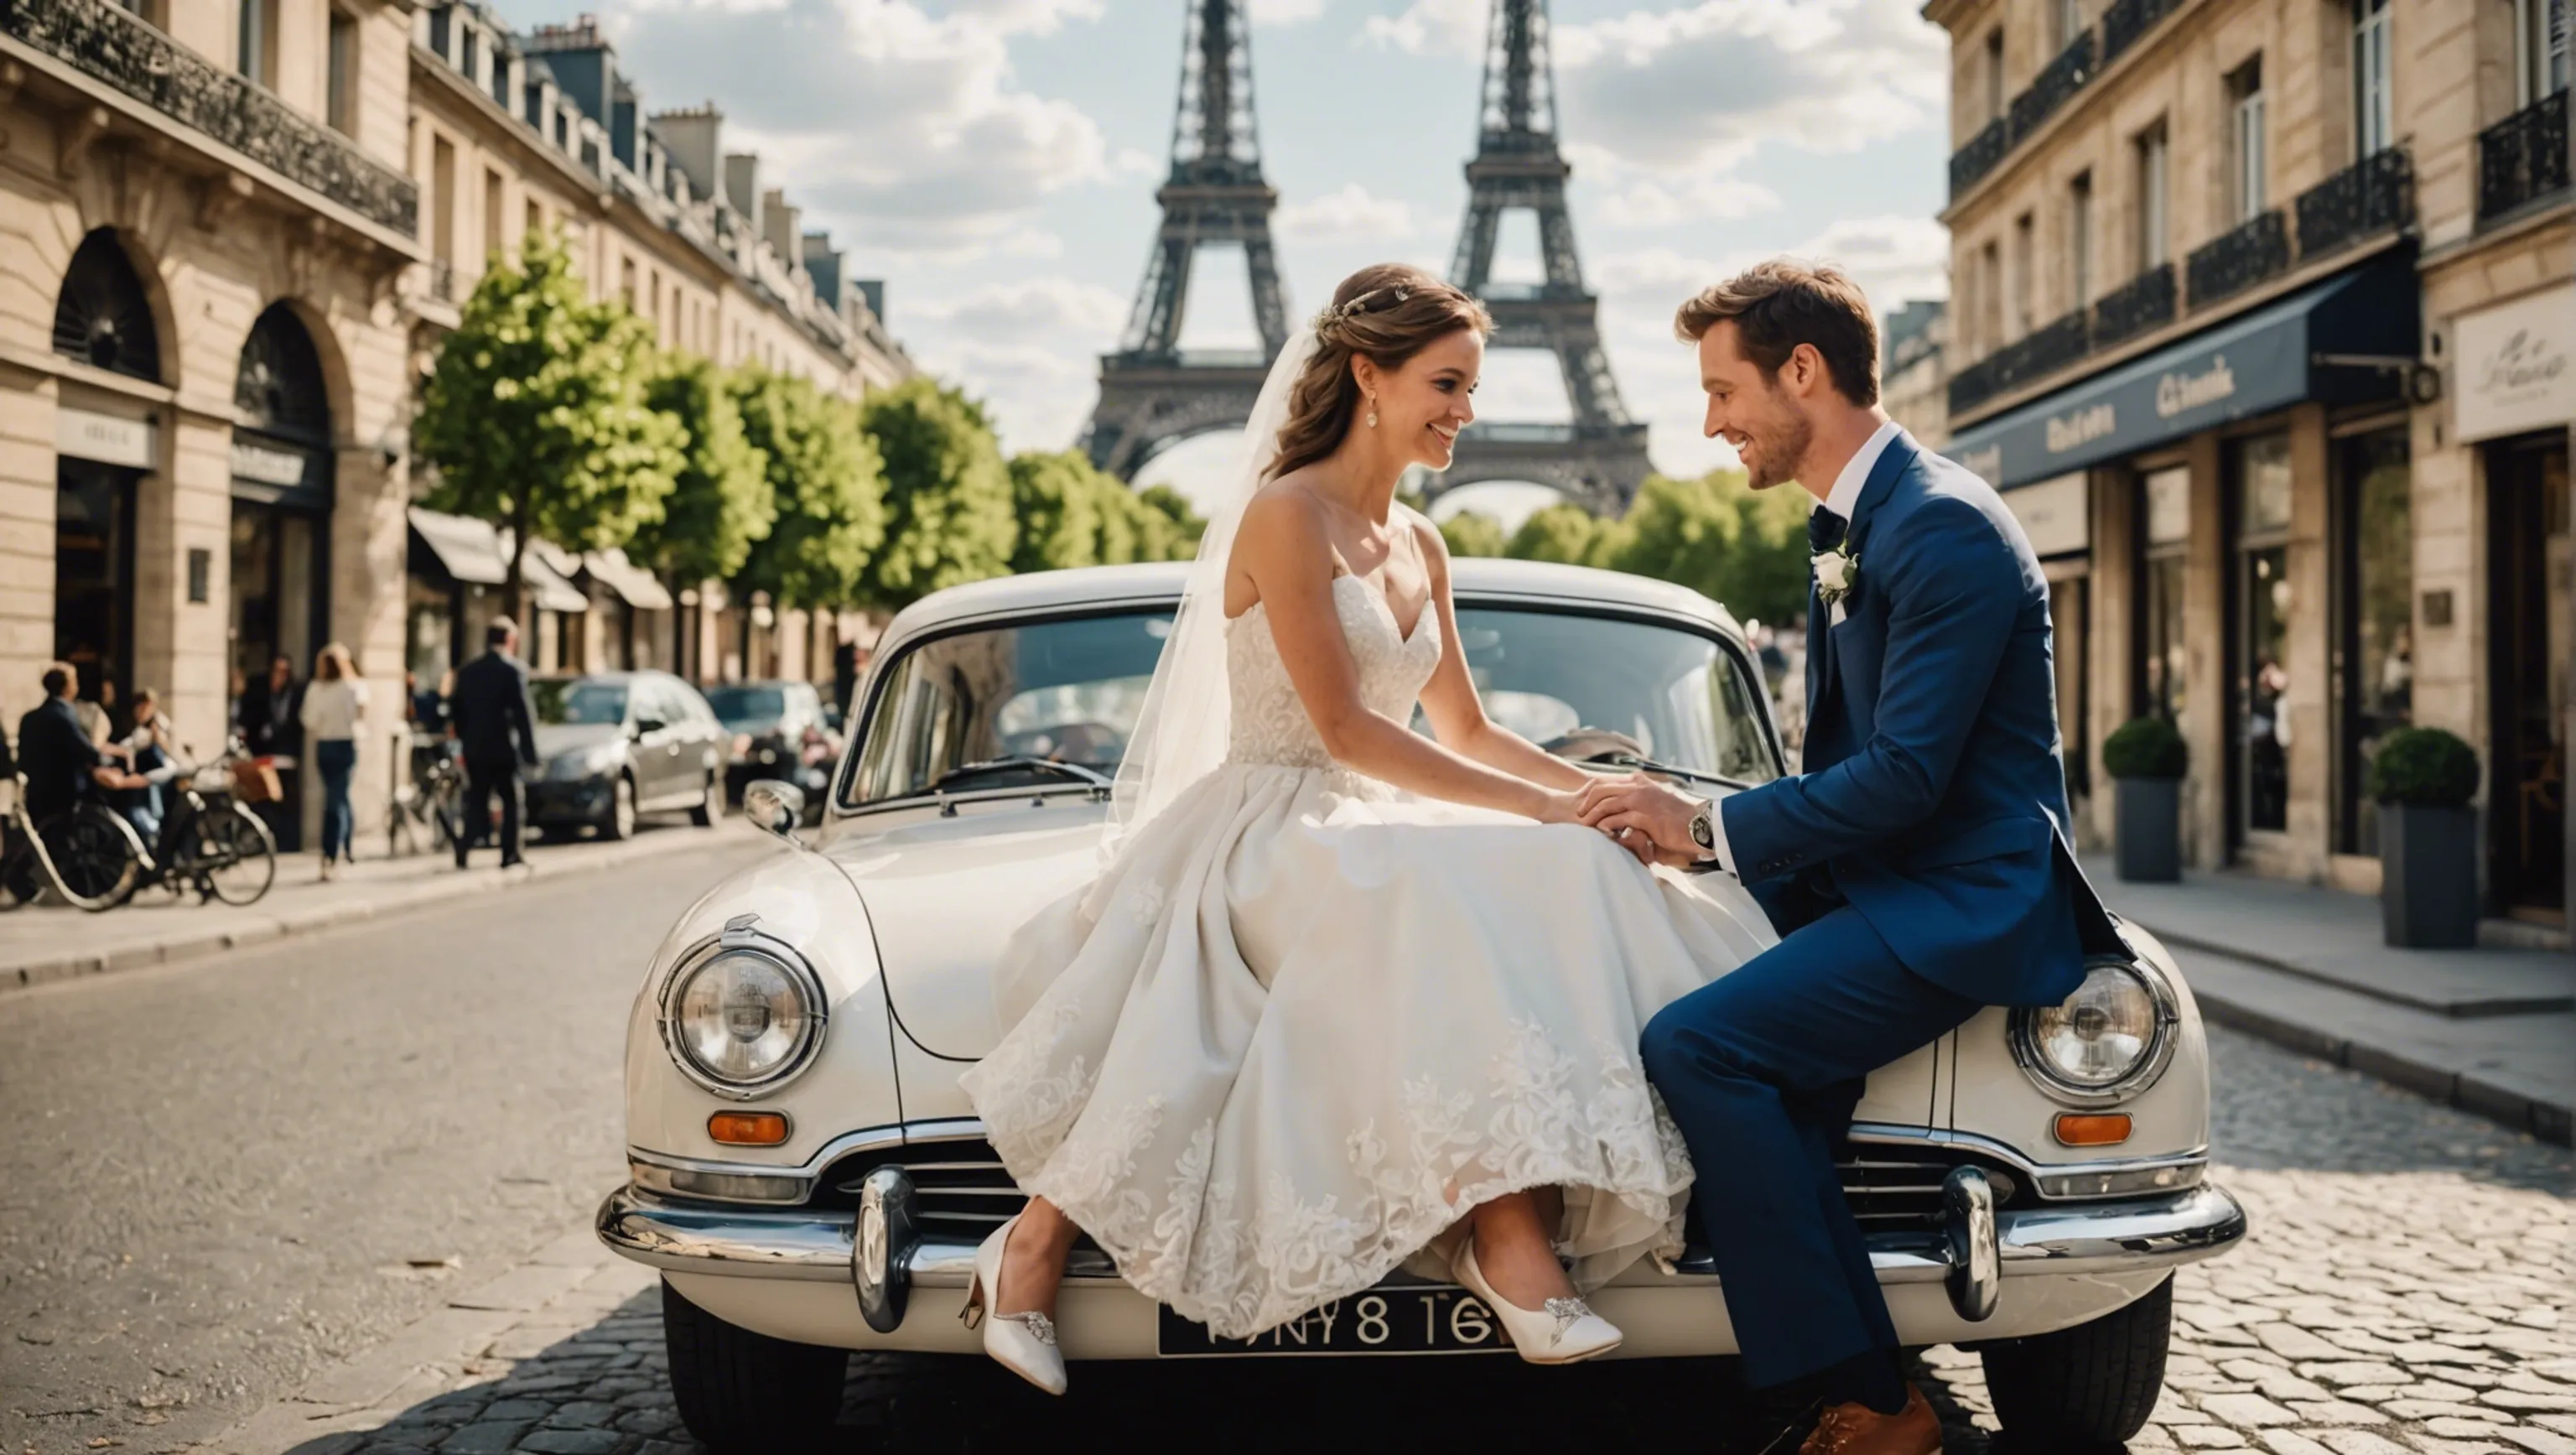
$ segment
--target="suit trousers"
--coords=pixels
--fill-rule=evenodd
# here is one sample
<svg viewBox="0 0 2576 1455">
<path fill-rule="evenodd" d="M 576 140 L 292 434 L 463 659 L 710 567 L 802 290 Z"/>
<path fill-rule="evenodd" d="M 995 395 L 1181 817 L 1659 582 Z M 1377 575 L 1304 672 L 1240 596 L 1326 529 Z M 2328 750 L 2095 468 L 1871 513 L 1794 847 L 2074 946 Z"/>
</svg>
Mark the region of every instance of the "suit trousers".
<svg viewBox="0 0 2576 1455">
<path fill-rule="evenodd" d="M 460 868 L 467 863 L 470 846 L 481 838 L 493 796 L 500 797 L 499 845 L 504 866 L 518 862 L 522 856 L 523 787 L 517 761 L 479 762 L 469 759 L 465 765 L 466 792 L 461 806 L 462 820 L 456 842 L 456 860 Z"/>
<path fill-rule="evenodd" d="M 1642 1063 L 1688 1145 L 1696 1174 L 1693 1194 L 1750 1384 L 1758 1390 L 1816 1376 L 1899 1345 L 1856 1220 L 1843 1195 L 1834 1157 L 1871 1072 L 1938 1038 L 1975 1014 L 1982 1005 L 1908 971 L 1857 910 L 1844 905 L 1803 926 L 1741 968 L 1668 1006 L 1651 1020 L 1641 1038 Z"/>
</svg>

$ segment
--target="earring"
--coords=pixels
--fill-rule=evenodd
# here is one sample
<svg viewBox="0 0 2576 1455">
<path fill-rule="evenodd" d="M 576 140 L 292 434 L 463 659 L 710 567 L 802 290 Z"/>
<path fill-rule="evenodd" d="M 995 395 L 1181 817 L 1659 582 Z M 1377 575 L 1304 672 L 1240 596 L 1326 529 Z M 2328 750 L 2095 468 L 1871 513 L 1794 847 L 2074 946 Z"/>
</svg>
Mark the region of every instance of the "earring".
<svg viewBox="0 0 2576 1455">
<path fill-rule="evenodd" d="M 1378 427 L 1379 421 L 1378 413 L 1375 405 L 1374 396 L 1370 396 L 1369 401 L 1370 406 L 1366 419 L 1367 426 L 1373 429 Z"/>
</svg>

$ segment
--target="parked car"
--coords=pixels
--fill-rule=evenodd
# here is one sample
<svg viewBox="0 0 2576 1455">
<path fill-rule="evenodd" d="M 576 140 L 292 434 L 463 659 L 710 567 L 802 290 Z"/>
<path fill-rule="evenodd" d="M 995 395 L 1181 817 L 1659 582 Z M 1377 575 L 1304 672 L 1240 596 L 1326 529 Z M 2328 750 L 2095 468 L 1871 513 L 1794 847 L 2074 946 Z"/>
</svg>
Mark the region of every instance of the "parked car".
<svg viewBox="0 0 2576 1455">
<path fill-rule="evenodd" d="M 1181 566 L 1079 569 L 979 583 L 928 596 L 893 620 L 852 711 L 853 741 L 834 780 L 827 824 L 810 844 L 795 835 L 795 788 L 755 782 L 744 811 L 791 846 L 725 880 L 681 916 L 655 957 L 627 1028 L 628 1181 L 599 1208 L 597 1232 L 614 1251 L 661 1271 L 671 1379 L 685 1423 L 718 1450 L 782 1449 L 835 1419 L 848 1350 L 982 1356 L 958 1317 L 978 1241 L 1022 1202 L 956 1081 L 1001 1035 L 990 982 L 994 957 L 1017 924 L 1094 873 L 1107 792 L 1184 580 Z M 2247 1228 L 2238 1204 L 2208 1180 L 2209 1084 L 2202 1020 L 2162 946 L 2127 926 L 2128 952 L 2095 959 L 2085 987 L 2062 1008 L 1986 1014 L 1870 1078 L 1842 1158 L 1843 1178 L 1906 1344 L 1965 1343 L 1982 1351 L 1998 1415 L 2031 1449 L 2058 1450 L 2125 1438 L 2146 1420 L 2162 1380 L 2175 1267 L 2228 1248 Z M 1614 772 L 1650 758 L 1721 794 L 1785 771 L 1754 656 L 1722 607 L 1678 586 L 1583 568 L 1463 558 L 1453 566 L 1460 640 L 1493 718 L 1563 755 Z M 1399 1277 L 1352 1304 L 1378 1306 L 1226 1346 L 1133 1292 L 1089 1246 L 1078 1248 L 1060 1304 L 1063 1347 L 1075 1360 L 1370 1352 L 1358 1330 L 1426 1311 L 1414 1348 L 1448 1352 L 1499 1347 L 1490 1318 L 1432 1318 L 1469 1296 Z M 1592 1299 L 1627 1335 L 1620 1357 L 1724 1356 L 1736 1352 L 1709 1255 L 1695 1245 L 1670 1268 L 1641 1262 Z"/>
<path fill-rule="evenodd" d="M 606 840 L 630 837 L 641 814 L 685 810 L 696 825 L 709 826 L 725 809 L 722 767 L 727 734 L 698 691 L 668 673 L 642 671 L 534 678 L 530 685 L 537 718 L 535 737 L 541 765 L 528 787 L 528 821 L 551 835 L 591 828 Z"/>
<path fill-rule="evenodd" d="M 704 697 L 730 735 L 725 782 L 728 796 L 737 801 L 746 785 L 755 779 L 774 779 L 795 783 L 807 796 L 809 813 L 819 822 L 831 773 L 840 755 L 841 739 L 817 687 L 806 681 L 773 680 L 725 684 L 708 689 Z"/>
</svg>

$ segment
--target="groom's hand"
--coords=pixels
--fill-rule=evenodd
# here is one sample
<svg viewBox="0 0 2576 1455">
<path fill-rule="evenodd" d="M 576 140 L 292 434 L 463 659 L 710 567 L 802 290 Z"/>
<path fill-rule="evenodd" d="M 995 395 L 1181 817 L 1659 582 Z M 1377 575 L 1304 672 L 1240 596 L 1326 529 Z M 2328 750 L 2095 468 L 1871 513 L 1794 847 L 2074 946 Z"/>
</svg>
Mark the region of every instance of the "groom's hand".
<svg viewBox="0 0 2576 1455">
<path fill-rule="evenodd" d="M 1647 837 L 1662 862 L 1688 864 L 1704 857 L 1690 834 L 1690 821 L 1702 810 L 1702 803 L 1641 772 L 1626 777 L 1595 780 L 1579 791 L 1579 810 L 1584 823 L 1619 837 L 1621 829 Z"/>
</svg>

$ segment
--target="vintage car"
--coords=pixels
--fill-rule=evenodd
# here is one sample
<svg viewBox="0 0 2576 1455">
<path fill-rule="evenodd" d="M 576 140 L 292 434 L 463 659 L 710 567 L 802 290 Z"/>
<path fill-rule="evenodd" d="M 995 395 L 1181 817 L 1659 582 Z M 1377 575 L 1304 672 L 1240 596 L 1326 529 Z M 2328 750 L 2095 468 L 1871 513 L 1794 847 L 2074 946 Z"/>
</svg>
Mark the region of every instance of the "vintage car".
<svg viewBox="0 0 2576 1455">
<path fill-rule="evenodd" d="M 682 914 L 653 960 L 628 1024 L 625 1091 L 631 1179 L 598 1210 L 597 1232 L 612 1250 L 661 1271 L 671 1379 L 688 1427 L 717 1449 L 778 1449 L 835 1420 L 850 1350 L 982 1356 L 959 1316 L 976 1244 L 1021 1201 L 956 1082 L 1000 1038 L 989 970 L 1013 927 L 1093 872 L 1109 783 L 1184 581 L 1177 565 L 1041 573 L 945 590 L 900 613 L 882 637 L 820 831 L 800 839 L 798 790 L 769 780 L 749 785 L 745 813 L 789 846 L 726 880 Z M 2174 1270 L 2242 1238 L 2245 1215 L 2206 1175 L 2210 1093 L 2202 1021 L 2171 959 L 2145 932 L 2123 926 L 2129 952 L 2095 956 L 2084 988 L 2059 1008 L 1991 1012 L 1870 1078 L 1841 1165 L 1903 1340 L 1980 1348 L 2000 1420 L 2041 1450 L 2126 1437 L 2145 1421 L 2162 1381 Z M 1620 574 L 1523 562 L 1460 559 L 1454 573 L 1460 637 L 1491 716 L 1567 757 L 1615 772 L 1649 761 L 1719 794 L 1785 771 L 1756 662 L 1729 613 L 1693 591 Z M 1246 1343 L 1223 1343 L 1127 1288 L 1098 1253 L 1079 1248 L 1058 1308 L 1064 1350 L 1076 1361 L 1450 1352 L 1501 1347 L 1496 1323 L 1462 1290 L 1394 1275 L 1366 1296 Z M 1641 1262 L 1592 1301 L 1627 1333 L 1620 1358 L 1726 1356 L 1736 1347 L 1710 1260 L 1696 1243 L 1668 1265 Z"/>
</svg>

